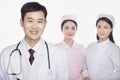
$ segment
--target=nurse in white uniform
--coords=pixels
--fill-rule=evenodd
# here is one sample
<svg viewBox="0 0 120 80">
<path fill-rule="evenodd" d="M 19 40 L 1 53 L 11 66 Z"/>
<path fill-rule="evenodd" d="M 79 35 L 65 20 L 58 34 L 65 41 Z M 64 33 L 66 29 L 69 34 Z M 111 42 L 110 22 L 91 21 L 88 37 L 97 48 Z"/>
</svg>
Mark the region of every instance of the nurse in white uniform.
<svg viewBox="0 0 120 80">
<path fill-rule="evenodd" d="M 46 43 L 41 37 L 42 34 L 46 25 L 47 10 L 46 10 L 45 6 L 42 5 L 37 2 L 29 2 L 25 4 L 24 4 L 22 8 L 21 9 L 21 17 L 22 17 L 20 21 L 21 25 L 23 28 L 25 35 L 24 39 L 22 40 L 18 43 L 8 47 L 4 49 L 1 53 L 1 57 L 0 59 L 3 72 L 4 75 L 6 75 L 6 79 L 9 80 L 68 80 L 68 72 L 66 60 L 66 53 L 61 49 L 49 43 Z M 34 49 L 30 51 L 30 53 L 29 54 L 29 49 Z"/>
<path fill-rule="evenodd" d="M 120 80 L 120 48 L 115 44 L 112 33 L 113 31 L 114 21 L 114 17 L 112 15 L 104 14 L 100 14 L 98 17 L 96 24 L 97 33 L 97 37 L 98 41 L 90 44 L 89 46 L 88 44 L 87 51 L 86 66 L 85 64 L 83 72 L 84 80 Z"/>
</svg>

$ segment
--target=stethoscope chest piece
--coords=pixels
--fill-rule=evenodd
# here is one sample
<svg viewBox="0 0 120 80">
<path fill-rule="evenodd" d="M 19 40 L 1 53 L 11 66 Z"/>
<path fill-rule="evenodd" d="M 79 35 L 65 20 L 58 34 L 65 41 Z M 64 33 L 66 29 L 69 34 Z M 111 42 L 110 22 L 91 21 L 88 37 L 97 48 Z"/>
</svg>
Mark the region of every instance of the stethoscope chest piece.
<svg viewBox="0 0 120 80">
<path fill-rule="evenodd" d="M 48 69 L 47 73 L 50 75 L 51 73 L 52 75 L 52 69 Z"/>
</svg>

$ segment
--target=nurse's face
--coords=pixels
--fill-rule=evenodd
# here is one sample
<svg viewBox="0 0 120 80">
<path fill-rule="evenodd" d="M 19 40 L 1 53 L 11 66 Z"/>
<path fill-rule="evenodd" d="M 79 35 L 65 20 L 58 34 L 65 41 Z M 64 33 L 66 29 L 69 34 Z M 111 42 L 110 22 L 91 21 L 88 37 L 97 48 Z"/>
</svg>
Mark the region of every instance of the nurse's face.
<svg viewBox="0 0 120 80">
<path fill-rule="evenodd" d="M 30 12 L 26 13 L 25 18 L 24 16 L 24 20 L 21 19 L 21 24 L 25 33 L 25 39 L 30 41 L 30 40 L 34 41 L 38 41 L 40 38 L 44 30 L 46 24 L 46 20 L 44 16 L 44 13 L 41 11 L 36 11 L 34 12 Z"/>
<path fill-rule="evenodd" d="M 97 34 L 99 38 L 99 42 L 102 42 L 109 38 L 110 33 L 112 30 L 112 29 L 108 23 L 102 20 L 100 20 L 97 24 L 97 28 L 96 26 L 97 30 Z"/>
<path fill-rule="evenodd" d="M 73 40 L 73 38 L 76 32 L 77 28 L 75 24 L 76 23 L 74 23 L 71 21 L 67 21 L 63 26 L 62 31 L 64 35 L 64 39 L 71 40 Z"/>
</svg>

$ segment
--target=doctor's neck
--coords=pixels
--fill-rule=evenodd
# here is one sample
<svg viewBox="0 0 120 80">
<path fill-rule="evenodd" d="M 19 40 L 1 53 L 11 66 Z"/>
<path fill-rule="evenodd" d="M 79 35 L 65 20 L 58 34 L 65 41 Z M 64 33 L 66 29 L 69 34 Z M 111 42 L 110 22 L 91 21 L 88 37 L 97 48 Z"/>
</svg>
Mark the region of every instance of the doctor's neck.
<svg viewBox="0 0 120 80">
<path fill-rule="evenodd" d="M 39 41 L 39 39 L 33 40 L 35 39 L 29 39 L 25 38 L 25 40 L 30 47 L 33 48 Z"/>
</svg>

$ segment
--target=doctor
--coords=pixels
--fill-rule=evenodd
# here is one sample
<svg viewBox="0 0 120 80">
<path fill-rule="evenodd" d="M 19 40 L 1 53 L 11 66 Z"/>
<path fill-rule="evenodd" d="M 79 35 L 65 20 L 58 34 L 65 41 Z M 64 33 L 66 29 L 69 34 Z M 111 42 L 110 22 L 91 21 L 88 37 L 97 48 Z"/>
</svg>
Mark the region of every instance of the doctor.
<svg viewBox="0 0 120 80">
<path fill-rule="evenodd" d="M 112 33 L 113 31 L 114 21 L 114 17 L 112 15 L 106 14 L 100 14 L 98 17 L 97 21 L 96 21 L 97 37 L 98 41 L 90 44 L 89 46 L 88 44 L 87 51 L 86 66 L 84 68 L 83 72 L 84 80 L 120 80 L 120 48 L 115 44 Z"/>
<path fill-rule="evenodd" d="M 3 72 L 6 76 L 6 79 L 11 80 L 68 80 L 68 73 L 66 61 L 66 54 L 63 50 L 48 43 L 44 41 L 41 37 L 47 22 L 46 19 L 47 15 L 47 11 L 45 7 L 37 2 L 29 2 L 25 4 L 24 4 L 22 8 L 21 9 L 21 18 L 20 22 L 25 34 L 25 36 L 23 40 L 16 44 L 8 47 L 4 49 L 1 53 L 1 63 L 3 71 Z"/>
</svg>

